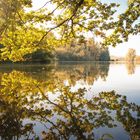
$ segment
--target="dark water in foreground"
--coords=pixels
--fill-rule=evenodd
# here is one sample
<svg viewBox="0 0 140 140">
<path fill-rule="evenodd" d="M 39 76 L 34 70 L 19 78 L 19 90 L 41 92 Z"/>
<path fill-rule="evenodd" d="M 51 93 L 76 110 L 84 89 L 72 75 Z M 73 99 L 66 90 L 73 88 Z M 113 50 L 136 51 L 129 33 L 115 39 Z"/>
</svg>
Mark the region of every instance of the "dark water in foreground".
<svg viewBox="0 0 140 140">
<path fill-rule="evenodd" d="M 70 63 L 68 64 L 44 65 L 1 65 L 0 68 L 0 139 L 7 140 L 30 140 L 28 139 L 37 140 L 78 140 L 140 140 L 140 64 L 122 64 L 90 63 L 86 63 L 74 64 Z"/>
</svg>

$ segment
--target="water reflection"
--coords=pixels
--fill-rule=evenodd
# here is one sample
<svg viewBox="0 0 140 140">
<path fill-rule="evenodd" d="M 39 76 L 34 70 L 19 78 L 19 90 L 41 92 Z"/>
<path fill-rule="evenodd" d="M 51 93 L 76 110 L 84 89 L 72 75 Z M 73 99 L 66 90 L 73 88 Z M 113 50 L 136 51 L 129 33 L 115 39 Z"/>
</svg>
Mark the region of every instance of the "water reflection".
<svg viewBox="0 0 140 140">
<path fill-rule="evenodd" d="M 131 75 L 135 73 L 135 69 L 136 65 L 134 62 L 128 62 L 127 61 L 126 66 L 128 73 L 129 74 Z"/>
<path fill-rule="evenodd" d="M 100 128 L 118 128 L 121 123 L 122 129 L 126 134 L 124 139 L 130 139 L 135 140 L 140 139 L 140 107 L 134 103 L 129 103 L 126 97 L 118 94 L 114 91 L 106 92 L 102 92 L 95 96 L 93 93 L 90 99 L 86 96 L 87 92 L 86 89 L 71 90 L 75 85 L 76 80 L 84 79 L 86 81 L 90 84 L 99 78 L 106 79 L 108 72 L 109 67 L 105 67 L 105 65 L 97 65 L 89 65 L 84 66 L 80 65 L 71 67 L 72 66 L 65 66 L 64 70 L 62 67 L 57 67 L 57 71 L 54 67 L 42 67 L 37 69 L 38 73 L 37 72 L 13 70 L 6 72 L 1 72 L 0 76 L 1 80 L 0 87 L 0 133 L 1 139 L 7 140 L 16 139 L 32 139 L 57 140 L 61 139 L 67 140 L 71 139 L 84 140 L 93 140 L 98 138 L 96 132 L 97 128 L 100 132 Z M 103 132 L 99 139 L 115 139 L 112 133 Z M 65 86 L 62 81 L 68 78 L 69 86 Z M 42 73 L 44 75 L 41 77 Z"/>
<path fill-rule="evenodd" d="M 68 82 L 74 85 L 76 81 L 81 80 L 83 80 L 88 83 L 91 84 L 99 78 L 106 80 L 106 79 L 108 75 L 109 67 L 109 63 L 100 64 L 98 63 L 92 63 L 94 64 L 88 63 L 78 64 L 70 63 L 72 64 L 62 65 L 49 65 L 51 66 L 45 65 L 35 65 L 31 66 L 25 65 L 19 66 L 21 65 L 16 65 L 8 66 L 10 65 L 3 66 L 0 68 L 0 72 L 1 74 L 5 73 L 9 73 L 15 70 L 18 71 L 22 72 L 31 77 L 35 79 L 40 82 L 43 81 L 49 80 L 58 82 L 59 79 L 62 83 L 65 79 L 66 80 L 70 81 Z"/>
</svg>

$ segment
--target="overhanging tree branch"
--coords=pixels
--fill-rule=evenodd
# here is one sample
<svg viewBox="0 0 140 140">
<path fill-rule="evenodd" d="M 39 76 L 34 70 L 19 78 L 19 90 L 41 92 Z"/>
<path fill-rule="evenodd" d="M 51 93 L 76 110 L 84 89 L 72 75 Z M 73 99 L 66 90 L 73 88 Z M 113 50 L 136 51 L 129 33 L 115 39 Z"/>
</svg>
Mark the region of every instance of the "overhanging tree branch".
<svg viewBox="0 0 140 140">
<path fill-rule="evenodd" d="M 72 19 L 76 14 L 79 8 L 84 2 L 84 0 L 80 0 L 79 4 L 78 2 L 73 13 L 70 17 L 64 20 L 60 23 L 54 27 L 49 29 L 42 37 L 39 41 L 36 46 L 38 46 L 42 41 L 48 34 L 48 33 L 57 28 L 61 26 L 68 21 L 72 20 Z M 72 23 L 73 23 L 73 22 L 72 21 Z"/>
</svg>

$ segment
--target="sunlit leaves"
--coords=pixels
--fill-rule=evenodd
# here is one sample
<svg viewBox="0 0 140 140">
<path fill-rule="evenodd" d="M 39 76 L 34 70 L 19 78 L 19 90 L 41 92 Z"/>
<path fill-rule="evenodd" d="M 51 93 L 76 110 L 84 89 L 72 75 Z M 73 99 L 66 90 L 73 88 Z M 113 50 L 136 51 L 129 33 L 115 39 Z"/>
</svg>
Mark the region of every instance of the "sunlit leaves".
<svg viewBox="0 0 140 140">
<path fill-rule="evenodd" d="M 4 47 L 2 48 L 1 49 L 1 60 L 10 60 L 14 62 L 17 61 L 26 61 L 23 59 L 24 55 L 29 54 L 36 51 L 36 50 L 40 49 L 48 51 L 52 51 L 54 47 L 54 43 L 57 47 L 57 40 L 55 40 L 53 34 L 49 33 L 51 34 L 44 40 L 40 43 L 39 44 L 39 40 L 42 36 L 44 32 L 45 31 L 34 28 L 31 28 L 27 30 L 25 30 L 21 28 L 20 28 L 14 32 L 7 32 L 9 33 L 3 36 L 2 35 L 1 43 L 2 43 Z"/>
<path fill-rule="evenodd" d="M 1 49 L 2 53 L 1 60 L 24 61 L 23 56 L 30 53 L 34 52 L 37 48 L 41 49 L 44 48 L 51 51 L 56 47 L 61 45 L 61 43 L 68 44 L 70 40 L 76 37 L 79 38 L 84 34 L 91 32 L 94 36 L 98 36 L 102 39 L 101 44 L 104 46 L 115 46 L 119 43 L 126 41 L 128 41 L 129 35 L 134 35 L 139 34 L 139 29 L 140 1 L 138 0 L 129 0 L 127 9 L 124 13 L 120 14 L 118 18 L 114 18 L 116 11 L 119 6 L 117 3 L 113 3 L 107 4 L 100 1 L 94 0 L 78 0 L 74 1 L 64 0 L 59 1 L 57 0 L 53 0 L 47 1 L 46 6 L 39 9 L 35 11 L 31 9 L 32 5 L 32 1 L 25 0 L 19 1 L 21 0 L 12 1 L 14 0 L 2 0 L 0 3 L 1 10 L 0 13 L 0 31 L 1 39 L 0 43 L 6 48 Z M 109 35 L 106 33 L 110 31 L 112 32 Z M 52 33 L 56 34 L 53 37 Z M 54 8 L 49 8 L 52 6 Z"/>
<path fill-rule="evenodd" d="M 131 0 L 130 0 L 128 6 L 127 10 L 118 17 L 119 19 L 118 18 L 117 24 L 114 29 L 114 32 L 109 36 L 107 38 L 104 42 L 104 45 L 110 45 L 115 46 L 118 44 L 116 43 L 121 43 L 125 41 L 125 42 L 128 41 L 129 35 L 135 35 L 139 34 L 139 27 L 140 21 L 139 23 L 140 11 L 140 1 L 138 0 L 135 1 Z M 109 39 L 112 38 L 112 40 Z"/>
</svg>

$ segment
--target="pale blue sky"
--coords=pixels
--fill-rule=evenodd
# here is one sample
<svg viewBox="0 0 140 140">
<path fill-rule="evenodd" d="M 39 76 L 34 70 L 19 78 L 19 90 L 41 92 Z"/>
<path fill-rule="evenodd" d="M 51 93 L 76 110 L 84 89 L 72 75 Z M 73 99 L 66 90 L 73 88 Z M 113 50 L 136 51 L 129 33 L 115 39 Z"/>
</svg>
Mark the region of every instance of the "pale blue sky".
<svg viewBox="0 0 140 140">
<path fill-rule="evenodd" d="M 118 45 L 114 48 L 113 47 L 109 47 L 110 53 L 111 55 L 120 56 L 125 56 L 129 48 L 134 48 L 136 51 L 137 55 L 140 55 L 140 34 L 138 37 L 138 35 L 136 36 L 131 36 L 128 41 L 128 42 L 123 43 Z M 103 2 L 107 3 L 112 2 L 119 3 L 120 5 L 118 12 L 121 13 L 125 11 L 127 7 L 127 0 L 100 0 Z M 33 5 L 34 9 L 37 9 L 43 6 L 47 0 L 33 0 Z"/>
</svg>

